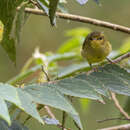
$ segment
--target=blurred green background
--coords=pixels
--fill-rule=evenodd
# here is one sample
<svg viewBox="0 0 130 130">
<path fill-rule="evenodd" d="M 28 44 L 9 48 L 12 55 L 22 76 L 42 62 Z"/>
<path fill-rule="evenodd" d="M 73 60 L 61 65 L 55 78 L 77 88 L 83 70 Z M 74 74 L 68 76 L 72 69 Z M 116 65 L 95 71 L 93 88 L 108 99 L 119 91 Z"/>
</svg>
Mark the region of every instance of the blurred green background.
<svg viewBox="0 0 130 130">
<path fill-rule="evenodd" d="M 110 40 L 114 50 L 118 49 L 121 45 L 125 39 L 129 37 L 129 35 L 124 33 L 118 32 L 88 24 L 64 20 L 57 18 L 57 26 L 53 27 L 50 25 L 48 17 L 42 16 L 31 15 L 28 20 L 24 27 L 22 34 L 21 40 L 21 44 L 17 44 L 17 64 L 15 67 L 12 63 L 0 45 L 0 80 L 1 82 L 5 82 L 14 76 L 19 73 L 20 70 L 29 57 L 31 57 L 33 52 L 36 47 L 39 47 L 41 52 L 51 51 L 53 52 L 68 38 L 64 36 L 65 31 L 78 27 L 86 27 L 91 29 L 92 30 L 104 31 L 106 36 Z M 130 27 L 130 0 L 100 0 L 102 6 L 98 6 L 93 0 L 89 0 L 87 4 L 83 6 L 79 5 L 76 1 L 77 0 L 68 0 L 68 4 L 66 4 L 67 9 L 68 7 L 69 13 L 85 16 L 118 24 Z M 80 114 L 85 130 L 87 129 L 89 130 L 93 130 L 113 125 L 118 124 L 125 123 L 124 121 L 122 122 L 113 121 L 105 122 L 100 124 L 96 122 L 96 120 L 105 119 L 103 118 L 112 117 L 118 117 L 119 115 L 118 111 L 116 110 L 114 106 L 111 102 L 107 100 L 107 104 L 103 105 L 97 102 L 93 101 L 91 103 L 88 108 L 89 109 L 83 110 L 82 110 L 80 105 L 79 104 L 79 100 L 77 99 L 74 104 L 77 110 Z M 46 130 L 58 130 L 58 128 L 53 126 L 52 127 L 48 126 L 42 127 L 35 121 L 33 122 L 36 123 L 34 130 L 38 129 L 39 130 L 43 129 Z M 67 124 L 68 122 L 68 127 L 72 127 L 73 123 L 71 119 L 68 119 Z M 124 103 L 125 97 L 120 97 L 121 99 L 122 104 Z M 61 115 L 61 111 L 53 110 L 57 112 L 55 113 L 60 113 L 60 114 L 57 115 Z M 59 119 L 61 119 L 61 116 L 58 116 Z M 31 126 L 31 123 L 30 125 L 28 121 L 28 125 Z M 77 128 L 73 128 L 74 130 Z"/>
</svg>

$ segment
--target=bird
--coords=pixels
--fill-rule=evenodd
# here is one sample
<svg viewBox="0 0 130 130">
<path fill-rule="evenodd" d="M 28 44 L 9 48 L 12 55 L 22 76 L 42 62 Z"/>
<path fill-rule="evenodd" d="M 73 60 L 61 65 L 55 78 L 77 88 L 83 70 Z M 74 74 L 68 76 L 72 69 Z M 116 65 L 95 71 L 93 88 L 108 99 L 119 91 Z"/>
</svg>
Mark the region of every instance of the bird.
<svg viewBox="0 0 130 130">
<path fill-rule="evenodd" d="M 106 59 L 110 62 L 113 62 L 108 58 L 107 57 L 110 53 L 112 51 L 112 47 L 110 43 L 105 37 L 104 32 L 101 32 L 96 31 L 89 33 L 86 37 L 83 43 L 81 51 L 81 55 L 87 60 L 91 68 L 93 63 L 97 63 L 102 61 Z"/>
</svg>

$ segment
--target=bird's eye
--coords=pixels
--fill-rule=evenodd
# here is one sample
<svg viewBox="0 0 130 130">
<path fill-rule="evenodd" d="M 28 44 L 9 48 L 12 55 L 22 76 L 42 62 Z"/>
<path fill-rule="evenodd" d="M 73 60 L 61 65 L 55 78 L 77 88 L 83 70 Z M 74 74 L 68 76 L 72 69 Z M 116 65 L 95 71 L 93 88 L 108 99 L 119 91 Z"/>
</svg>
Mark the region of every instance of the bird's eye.
<svg viewBox="0 0 130 130">
<path fill-rule="evenodd" d="M 97 38 L 97 40 L 102 40 L 103 38 L 104 37 L 101 37 Z"/>
</svg>

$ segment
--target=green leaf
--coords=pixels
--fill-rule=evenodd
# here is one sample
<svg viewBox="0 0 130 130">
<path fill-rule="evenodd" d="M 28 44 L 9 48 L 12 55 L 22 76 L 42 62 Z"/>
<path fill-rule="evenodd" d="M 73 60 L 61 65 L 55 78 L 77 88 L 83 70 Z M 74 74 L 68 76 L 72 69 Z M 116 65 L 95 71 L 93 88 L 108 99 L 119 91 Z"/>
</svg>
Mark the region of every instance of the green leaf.
<svg viewBox="0 0 130 130">
<path fill-rule="evenodd" d="M 76 57 L 77 56 L 76 53 L 72 52 L 68 52 L 68 53 L 61 54 L 57 54 L 50 56 L 47 57 L 48 62 L 51 63 L 53 61 L 57 61 L 61 60 L 72 59 Z"/>
<path fill-rule="evenodd" d="M 73 38 L 68 40 L 61 45 L 57 52 L 60 53 L 70 52 L 71 51 L 76 48 L 80 46 L 83 40 L 81 37 L 75 37 L 77 38 Z"/>
<path fill-rule="evenodd" d="M 91 101 L 87 99 L 83 98 L 81 98 L 79 99 L 81 107 L 84 113 L 86 113 L 86 111 L 87 111 Z"/>
<path fill-rule="evenodd" d="M 129 38 L 126 40 L 125 41 L 122 46 L 121 46 L 119 50 L 121 54 L 122 53 L 123 54 L 127 52 L 130 52 L 130 38 Z"/>
<path fill-rule="evenodd" d="M 2 22 L 0 20 L 0 42 L 1 42 L 3 38 L 4 26 Z"/>
<path fill-rule="evenodd" d="M 63 53 L 67 52 L 72 51 L 76 48 L 80 49 L 79 48 L 79 46 L 83 44 L 84 39 L 91 31 L 87 28 L 75 28 L 77 29 L 72 29 L 66 32 L 65 35 L 67 36 L 71 36 L 72 38 L 68 40 L 61 45 L 58 50 L 59 53 Z"/>
<path fill-rule="evenodd" d="M 102 101 L 102 99 L 99 95 L 93 88 L 91 85 L 92 84 L 90 84 L 85 80 L 80 79 L 76 78 L 68 78 L 61 80 L 58 82 L 57 82 L 56 86 L 57 84 L 57 89 L 62 93 L 66 95 L 75 96 L 73 97 L 87 98 L 95 100 L 99 100 Z"/>
<path fill-rule="evenodd" d="M 25 91 L 32 95 L 34 101 L 40 104 L 43 104 L 48 105 L 52 107 L 57 108 L 61 110 L 63 110 L 70 114 L 70 115 L 75 121 L 76 122 L 79 124 L 80 121 L 78 113 L 77 113 L 69 101 L 64 96 L 57 88 L 57 86 L 53 84 L 49 84 L 46 83 L 42 84 L 35 84 L 29 85 L 24 88 Z M 82 129 L 81 125 L 78 127 L 81 127 Z M 78 123 L 77 121 L 78 119 Z M 73 118 L 74 117 L 76 118 Z"/>
<path fill-rule="evenodd" d="M 56 78 L 60 79 L 66 77 L 70 75 L 72 75 L 77 72 L 78 72 L 87 68 L 90 68 L 88 63 L 86 62 L 82 62 L 84 63 L 70 65 L 70 66 L 65 67 L 58 72 L 58 77 Z"/>
<path fill-rule="evenodd" d="M 29 15 L 30 14 L 25 13 L 25 11 L 24 10 L 28 3 L 29 2 L 22 2 L 20 6 L 18 7 L 20 7 L 18 11 L 16 13 L 13 23 L 13 25 L 11 33 L 11 38 L 15 39 L 15 43 L 20 43 L 20 38 L 23 26 L 25 23 Z"/>
<path fill-rule="evenodd" d="M 7 121 L 10 126 L 11 124 L 10 116 L 9 115 L 7 106 L 5 102 L 1 97 L 0 100 L 0 117 Z"/>
<path fill-rule="evenodd" d="M 55 25 L 56 19 L 55 20 L 55 15 L 59 1 L 60 0 L 50 0 L 49 7 L 49 16 L 51 25 Z"/>
<path fill-rule="evenodd" d="M 14 87 L 8 84 L 6 84 L 0 83 L 0 94 L 1 98 L 3 98 L 5 100 L 15 104 L 17 106 L 21 105 L 20 104 L 20 101 L 17 93 L 17 89 Z"/>
<path fill-rule="evenodd" d="M 10 37 L 10 33 L 12 28 L 13 20 L 15 16 L 17 6 L 23 1 L 21 0 L 17 0 L 19 1 L 13 0 L 2 0 L 2 1 L 0 0 L 0 19 L 4 25 L 3 41 L 2 39 L 1 44 L 1 45 L 4 49 L 8 55 L 11 60 L 15 63 L 16 61 L 16 52 L 15 43 L 15 39 L 14 39 Z"/>
<path fill-rule="evenodd" d="M 33 101 L 33 97 L 31 95 L 19 88 L 17 88 L 17 90 L 20 102 L 20 106 L 17 107 L 23 108 L 21 109 L 25 111 L 25 112 L 33 117 L 43 124 L 44 124 L 42 119 L 39 114 L 37 110 L 36 105 Z"/>
<path fill-rule="evenodd" d="M 19 108 L 23 110 L 28 114 L 29 114 L 40 122 L 43 123 L 43 122 L 37 111 L 36 106 L 33 102 L 32 98 L 33 97 L 21 89 L 20 88 L 16 88 L 8 84 L 4 84 L 0 83 L 0 94 L 2 99 L 10 102 L 14 104 L 19 107 Z"/>
<path fill-rule="evenodd" d="M 17 121 L 13 121 L 10 127 L 4 120 L 0 119 L 0 130 L 30 130 L 28 128 L 21 124 Z"/>
<path fill-rule="evenodd" d="M 65 34 L 66 36 L 77 37 L 85 37 L 92 31 L 88 28 L 84 27 L 78 27 L 67 31 Z"/>
</svg>

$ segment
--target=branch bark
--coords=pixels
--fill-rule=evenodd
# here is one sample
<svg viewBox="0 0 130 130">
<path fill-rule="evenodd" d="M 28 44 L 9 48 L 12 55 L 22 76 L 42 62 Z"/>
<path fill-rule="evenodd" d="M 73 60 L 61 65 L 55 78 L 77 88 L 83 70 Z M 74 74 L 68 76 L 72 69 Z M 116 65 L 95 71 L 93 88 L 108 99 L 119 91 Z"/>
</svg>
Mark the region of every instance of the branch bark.
<svg viewBox="0 0 130 130">
<path fill-rule="evenodd" d="M 117 31 L 123 32 L 129 34 L 130 34 L 130 28 L 128 27 L 123 26 L 116 24 L 115 24 L 108 22 L 95 19 L 87 17 L 80 16 L 71 14 L 56 12 L 56 16 L 59 18 L 70 20 L 84 23 L 87 23 L 103 27 L 111 29 Z M 36 15 L 40 15 L 47 16 L 47 14 L 41 10 L 40 9 L 26 8 L 25 7 L 25 12 L 28 13 L 34 14 Z M 19 7 L 16 9 L 19 10 Z"/>
<path fill-rule="evenodd" d="M 116 97 L 115 93 L 111 92 L 111 96 L 113 101 L 114 101 L 116 107 L 120 112 L 126 119 L 130 119 L 130 117 L 123 109 L 120 105 L 119 102 Z"/>
<path fill-rule="evenodd" d="M 130 124 L 124 124 L 126 125 L 121 125 L 112 127 L 100 129 L 101 130 L 130 130 Z"/>
</svg>

